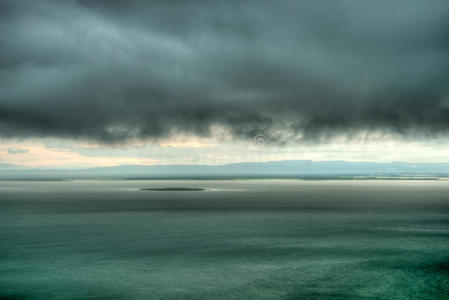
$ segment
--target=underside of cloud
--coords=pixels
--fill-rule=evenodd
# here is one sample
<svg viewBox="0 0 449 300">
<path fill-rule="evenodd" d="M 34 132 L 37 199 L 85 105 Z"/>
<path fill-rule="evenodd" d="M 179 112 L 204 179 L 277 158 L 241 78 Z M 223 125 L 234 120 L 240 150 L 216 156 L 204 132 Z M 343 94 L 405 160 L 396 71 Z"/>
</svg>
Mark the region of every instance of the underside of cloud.
<svg viewBox="0 0 449 300">
<path fill-rule="evenodd" d="M 335 135 L 347 135 L 362 131 L 379 131 L 409 136 L 447 135 L 449 127 L 449 5 L 448 0 L 316 1 L 159 1 L 33 1 L 0 1 L 0 137 L 34 137 L 49 136 L 88 139 L 111 143 L 137 138 L 159 138 L 178 132 L 208 136 L 212 126 L 224 126 L 237 138 L 253 136 L 263 131 L 281 142 L 286 139 L 320 141 Z"/>
</svg>

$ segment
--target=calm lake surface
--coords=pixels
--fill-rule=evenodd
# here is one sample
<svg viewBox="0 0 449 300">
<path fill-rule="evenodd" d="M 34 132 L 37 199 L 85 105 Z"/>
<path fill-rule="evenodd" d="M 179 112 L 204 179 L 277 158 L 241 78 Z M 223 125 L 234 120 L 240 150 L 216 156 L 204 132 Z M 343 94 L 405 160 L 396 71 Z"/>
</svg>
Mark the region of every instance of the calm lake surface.
<svg viewBox="0 0 449 300">
<path fill-rule="evenodd" d="M 352 181 L 251 180 L 203 181 L 86 181 L 63 182 L 0 182 L 0 299 L 342 299 L 449 299 L 449 181 Z M 188 191 L 184 188 L 205 188 L 205 191 Z M 146 191 L 141 188 L 168 190 Z"/>
</svg>

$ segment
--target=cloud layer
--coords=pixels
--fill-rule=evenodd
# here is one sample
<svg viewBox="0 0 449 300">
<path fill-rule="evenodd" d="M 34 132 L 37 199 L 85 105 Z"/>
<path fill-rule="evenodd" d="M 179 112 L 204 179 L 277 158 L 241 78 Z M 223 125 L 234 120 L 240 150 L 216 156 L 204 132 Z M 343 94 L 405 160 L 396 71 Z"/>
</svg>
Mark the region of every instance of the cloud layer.
<svg viewBox="0 0 449 300">
<path fill-rule="evenodd" d="M 161 1 L 40 1 L 0 1 L 0 135 L 4 137 L 32 137 L 49 136 L 88 139 L 103 142 L 121 142 L 134 138 L 158 138 L 177 132 L 207 136 L 214 125 L 227 127 L 236 138 L 252 136 L 262 132 L 275 139 L 322 140 L 334 135 L 348 135 L 362 131 L 377 131 L 401 134 L 408 137 L 448 134 L 449 125 L 449 4 L 448 0 L 316 1 Z"/>
</svg>

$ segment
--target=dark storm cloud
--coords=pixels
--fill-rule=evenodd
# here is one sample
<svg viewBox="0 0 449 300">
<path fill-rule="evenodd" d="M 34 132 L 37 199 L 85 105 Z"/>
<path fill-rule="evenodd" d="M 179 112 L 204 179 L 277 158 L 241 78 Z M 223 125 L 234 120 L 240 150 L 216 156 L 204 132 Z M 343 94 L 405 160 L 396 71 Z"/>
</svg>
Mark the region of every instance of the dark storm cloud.
<svg viewBox="0 0 449 300">
<path fill-rule="evenodd" d="M 448 0 L 320 1 L 87 1 L 14 1 L 0 1 L 0 135 L 7 137 L 30 136 L 53 136 L 94 139 L 105 142 L 122 141 L 131 138 L 164 136 L 176 131 L 207 135 L 211 125 L 222 125 L 230 128 L 235 136 L 250 136 L 262 132 L 276 136 L 292 134 L 298 138 L 316 140 L 339 134 L 350 134 L 356 131 L 375 130 L 411 135 L 446 134 L 449 128 L 449 4 Z"/>
</svg>

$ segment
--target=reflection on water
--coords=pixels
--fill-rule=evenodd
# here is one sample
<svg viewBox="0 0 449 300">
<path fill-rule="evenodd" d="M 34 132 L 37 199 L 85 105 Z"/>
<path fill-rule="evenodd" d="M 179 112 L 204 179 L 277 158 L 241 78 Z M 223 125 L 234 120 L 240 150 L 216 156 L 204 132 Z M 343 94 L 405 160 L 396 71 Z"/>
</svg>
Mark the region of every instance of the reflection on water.
<svg viewBox="0 0 449 300">
<path fill-rule="evenodd" d="M 341 181 L 309 182 L 294 180 L 255 180 L 229 181 L 93 181 L 55 182 L 0 182 L 0 299 L 290 299 L 439 299 L 449 298 L 449 183 L 444 181 Z M 143 191 L 139 188 L 164 188 L 169 187 L 205 187 L 209 192 Z"/>
</svg>

